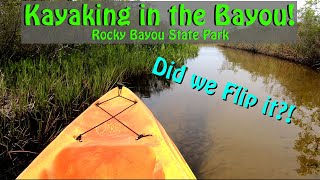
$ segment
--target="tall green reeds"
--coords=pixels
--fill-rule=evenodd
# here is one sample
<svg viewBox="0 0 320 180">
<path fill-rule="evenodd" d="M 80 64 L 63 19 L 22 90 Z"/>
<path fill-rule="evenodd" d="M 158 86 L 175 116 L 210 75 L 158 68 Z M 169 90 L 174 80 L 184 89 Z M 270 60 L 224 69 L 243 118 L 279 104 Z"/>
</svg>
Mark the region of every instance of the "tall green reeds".
<svg viewBox="0 0 320 180">
<path fill-rule="evenodd" d="M 36 155 L 32 152 L 39 152 L 67 125 L 94 101 L 109 90 L 116 81 L 139 75 L 149 72 L 158 55 L 178 63 L 182 63 L 186 58 L 194 56 L 198 50 L 193 46 L 185 45 L 165 45 L 161 44 L 153 45 L 40 45 L 29 45 L 21 44 L 20 20 L 21 0 L 1 0 L 0 5 L 0 179 L 14 179 Z"/>
<path fill-rule="evenodd" d="M 124 80 L 129 77 L 137 76 L 143 74 L 150 74 L 154 63 L 158 56 L 164 57 L 169 61 L 174 61 L 181 65 L 187 57 L 194 57 L 197 53 L 197 47 L 188 45 L 112 45 L 93 45 L 82 51 L 75 51 L 68 55 L 62 55 L 52 59 L 47 59 L 44 55 L 37 58 L 29 58 L 6 62 L 1 64 L 0 69 L 0 101 L 1 105 L 0 110 L 1 114 L 0 119 L 0 159 L 2 168 L 13 167 L 14 171 L 6 172 L 1 174 L 17 175 L 28 163 L 22 163 L 29 160 L 27 156 L 34 157 L 29 151 L 39 152 L 44 147 L 67 125 L 94 101 L 108 91 L 118 81 Z M 14 153 L 17 151 L 23 151 L 19 153 Z"/>
</svg>

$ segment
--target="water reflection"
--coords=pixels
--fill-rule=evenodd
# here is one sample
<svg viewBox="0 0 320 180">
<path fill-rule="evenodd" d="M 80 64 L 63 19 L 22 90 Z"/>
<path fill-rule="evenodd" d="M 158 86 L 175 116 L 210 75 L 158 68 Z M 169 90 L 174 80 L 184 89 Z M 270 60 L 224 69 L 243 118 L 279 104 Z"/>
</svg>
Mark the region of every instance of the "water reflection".
<svg viewBox="0 0 320 180">
<path fill-rule="evenodd" d="M 294 123 L 299 126 L 302 130 L 299 134 L 298 133 L 299 137 L 295 142 L 295 144 L 294 149 L 301 153 L 300 154 L 297 158 L 298 161 L 300 165 L 300 168 L 296 171 L 301 175 L 316 174 L 320 174 L 320 119 L 320 115 L 319 110 L 310 115 L 309 119 L 310 121 L 309 122 L 297 121 Z"/>
<path fill-rule="evenodd" d="M 271 94 L 279 96 L 279 93 L 288 97 L 299 107 L 298 118 L 294 119 L 294 123 L 300 127 L 302 131 L 298 133 L 299 138 L 295 142 L 294 149 L 298 151 L 300 154 L 297 159 L 301 166 L 296 171 L 301 175 L 316 174 L 320 173 L 320 124 L 320 108 L 320 77 L 318 72 L 300 66 L 295 64 L 277 60 L 278 59 L 273 58 L 230 49 L 223 49 L 223 53 L 227 59 L 228 63 L 224 65 L 224 69 L 234 70 L 239 68 L 247 71 L 251 73 L 253 79 L 260 77 L 264 78 L 264 83 L 266 86 L 266 90 Z M 276 84 L 281 84 L 281 90 L 274 88 Z"/>
<path fill-rule="evenodd" d="M 206 127 L 204 114 L 199 111 L 195 110 L 193 106 L 183 106 L 183 110 L 180 105 L 181 101 L 167 101 L 168 104 L 161 107 L 159 112 L 165 119 L 172 118 L 171 120 L 165 121 L 160 122 L 170 134 L 175 143 L 179 148 L 180 152 L 184 155 L 185 160 L 188 162 L 194 162 L 189 165 L 194 172 L 199 172 L 203 156 L 203 155 L 212 144 L 212 138 L 209 133 L 206 132 Z M 127 80 L 132 85 L 128 87 L 135 92 L 138 96 L 145 100 L 146 99 L 151 100 L 156 98 L 156 97 L 160 98 L 165 94 L 170 92 L 170 88 L 174 88 L 175 85 L 171 83 L 171 82 L 164 78 L 159 78 L 153 75 L 149 75 L 142 77 L 137 77 Z M 169 112 L 176 112 L 170 117 L 165 117 Z M 170 97 L 170 95 L 165 95 L 166 97 Z M 154 103 L 153 106 L 157 106 Z"/>
<path fill-rule="evenodd" d="M 225 49 L 219 48 L 225 56 L 226 60 L 223 69 L 231 70 L 236 71 L 240 69 L 247 71 L 251 74 L 252 80 L 254 80 L 258 77 L 264 78 L 264 83 L 271 89 L 266 89 L 272 93 L 278 93 L 272 88 L 276 84 L 280 84 L 283 88 L 281 93 L 285 93 L 284 96 L 290 96 L 295 102 L 297 106 L 315 107 L 319 107 L 320 101 L 320 93 L 319 89 L 320 83 L 320 76 L 318 72 L 309 69 L 293 63 L 290 63 L 286 61 L 282 61 L 275 58 L 251 53 L 238 50 L 229 49 Z"/>
<path fill-rule="evenodd" d="M 319 158 L 320 128 L 319 110 L 320 104 L 320 74 L 307 68 L 274 58 L 231 49 L 212 47 L 201 47 L 197 58 L 191 61 L 187 61 L 188 71 L 182 84 L 172 84 L 164 79 L 159 79 L 154 76 L 138 78 L 133 84 L 142 97 L 144 101 L 164 127 L 176 144 L 198 178 L 319 178 L 320 164 Z M 247 109 L 236 106 L 231 102 L 223 102 L 220 97 L 223 91 L 223 87 L 228 80 L 246 87 L 261 100 L 269 95 L 275 98 L 297 106 L 292 125 L 261 115 L 259 110 L 262 106 L 260 102 L 255 108 Z M 216 80 L 219 85 L 215 96 L 209 96 L 202 92 L 198 92 L 190 88 L 189 82 L 192 73 Z"/>
<path fill-rule="evenodd" d="M 162 90 L 170 88 L 171 82 L 165 78 L 155 76 L 151 74 L 146 74 L 139 76 L 131 77 L 125 80 L 127 85 L 126 86 L 132 90 L 134 92 L 141 98 L 150 98 L 151 96 L 151 94 L 159 94 Z"/>
</svg>

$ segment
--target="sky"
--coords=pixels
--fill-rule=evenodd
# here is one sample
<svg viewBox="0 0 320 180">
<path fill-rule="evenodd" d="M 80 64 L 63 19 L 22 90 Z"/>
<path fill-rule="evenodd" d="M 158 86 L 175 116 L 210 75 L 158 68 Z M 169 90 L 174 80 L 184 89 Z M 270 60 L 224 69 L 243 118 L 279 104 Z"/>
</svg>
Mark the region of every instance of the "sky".
<svg viewBox="0 0 320 180">
<path fill-rule="evenodd" d="M 299 0 L 297 1 L 298 5 L 298 9 L 302 7 L 303 7 L 303 6 L 305 2 L 305 0 Z"/>
</svg>

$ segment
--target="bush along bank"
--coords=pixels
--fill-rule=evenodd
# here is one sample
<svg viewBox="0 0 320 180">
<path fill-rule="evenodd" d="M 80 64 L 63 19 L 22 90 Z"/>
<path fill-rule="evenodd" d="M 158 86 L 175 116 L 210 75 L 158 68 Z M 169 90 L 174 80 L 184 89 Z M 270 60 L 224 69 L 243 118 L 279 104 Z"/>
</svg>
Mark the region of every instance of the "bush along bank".
<svg viewBox="0 0 320 180">
<path fill-rule="evenodd" d="M 262 54 L 275 57 L 293 62 L 305 65 L 314 69 L 316 69 L 320 70 L 320 59 L 317 57 L 309 57 L 304 54 L 305 53 L 300 53 L 296 46 L 298 45 L 288 44 L 258 44 L 240 43 L 234 44 L 236 43 L 230 43 L 228 44 L 218 44 L 218 46 L 230 48 L 243 50 L 251 52 L 256 53 Z"/>
<path fill-rule="evenodd" d="M 1 177 L 10 179 L 16 177 L 46 145 L 56 137 L 63 128 L 67 125 L 83 111 L 93 102 L 109 90 L 117 81 L 144 74 L 150 74 L 153 66 L 157 57 L 161 56 L 165 58 L 169 61 L 173 60 L 177 63 L 183 64 L 186 59 L 197 55 L 198 50 L 196 46 L 186 45 L 173 45 L 118 45 L 92 46 L 84 51 L 75 51 L 68 55 L 58 56 L 49 60 L 42 56 L 35 58 L 29 58 L 6 62 L 1 64 L 0 69 L 0 138 L 0 145 Z"/>
<path fill-rule="evenodd" d="M 306 0 L 305 5 L 298 11 L 299 21 L 297 24 L 298 28 L 297 40 L 296 43 L 288 44 L 250 44 L 246 43 L 230 44 L 218 44 L 221 46 L 233 48 L 240 49 L 263 54 L 276 57 L 303 64 L 318 70 L 320 69 L 320 9 L 318 8 L 320 5 L 320 0 Z"/>
<path fill-rule="evenodd" d="M 304 65 L 305 65 L 314 69 L 316 69 L 320 70 L 320 59 L 317 57 L 309 57 L 299 52 L 295 46 L 296 45 L 288 44 L 258 44 L 240 43 L 234 44 L 236 43 L 230 43 L 228 44 L 218 44 L 218 46 L 230 48 L 243 50 L 251 52 L 256 53 L 262 54 L 275 57 Z"/>
</svg>

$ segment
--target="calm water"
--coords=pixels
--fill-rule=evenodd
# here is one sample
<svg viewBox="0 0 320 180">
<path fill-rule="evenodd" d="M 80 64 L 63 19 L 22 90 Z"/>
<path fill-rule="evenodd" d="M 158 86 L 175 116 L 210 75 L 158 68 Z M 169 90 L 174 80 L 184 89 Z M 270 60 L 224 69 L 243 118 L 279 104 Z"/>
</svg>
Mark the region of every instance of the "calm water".
<svg viewBox="0 0 320 180">
<path fill-rule="evenodd" d="M 148 90 L 139 89 L 146 97 L 142 99 L 158 119 L 176 144 L 195 174 L 197 178 L 320 178 L 320 108 L 320 74 L 304 67 L 270 57 L 248 53 L 243 51 L 213 47 L 200 47 L 199 56 L 194 59 L 188 60 L 186 64 L 188 70 L 182 84 L 169 84 L 165 82 L 148 82 Z M 274 118 L 262 115 L 261 111 L 264 101 L 268 95 L 277 100 L 283 100 L 290 104 L 298 106 L 293 116 L 294 123 L 286 124 L 284 120 L 279 121 Z M 258 97 L 259 103 L 254 107 L 247 109 L 233 104 L 233 96 L 228 96 L 228 101 L 222 101 L 221 96 L 227 81 L 246 87 L 248 91 Z M 217 81 L 218 85 L 215 95 L 209 96 L 203 91 L 198 92 L 189 87 L 192 73 Z"/>
</svg>

